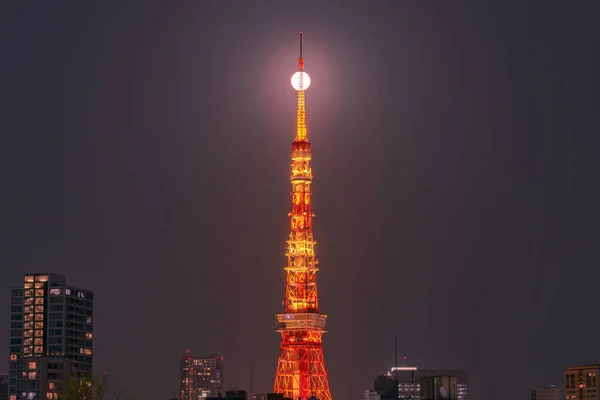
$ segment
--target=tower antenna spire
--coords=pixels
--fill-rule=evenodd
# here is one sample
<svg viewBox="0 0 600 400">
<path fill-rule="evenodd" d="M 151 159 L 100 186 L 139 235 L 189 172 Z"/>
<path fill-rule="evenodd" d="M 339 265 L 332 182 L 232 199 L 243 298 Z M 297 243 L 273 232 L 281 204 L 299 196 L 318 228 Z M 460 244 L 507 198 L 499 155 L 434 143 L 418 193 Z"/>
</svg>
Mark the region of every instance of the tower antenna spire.
<svg viewBox="0 0 600 400">
<path fill-rule="evenodd" d="M 300 52 L 298 61 L 298 65 L 299 71 L 303 71 L 304 69 L 304 64 L 302 47 L 302 31 L 300 31 Z"/>
</svg>

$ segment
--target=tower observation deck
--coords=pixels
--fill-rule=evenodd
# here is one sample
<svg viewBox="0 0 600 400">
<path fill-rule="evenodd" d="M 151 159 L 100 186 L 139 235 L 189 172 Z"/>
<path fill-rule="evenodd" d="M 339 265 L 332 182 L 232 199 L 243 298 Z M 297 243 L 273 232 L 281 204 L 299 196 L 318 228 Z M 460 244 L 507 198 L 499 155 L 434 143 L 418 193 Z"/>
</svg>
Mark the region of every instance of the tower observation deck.
<svg viewBox="0 0 600 400">
<path fill-rule="evenodd" d="M 297 92 L 297 127 L 295 140 L 292 144 L 291 165 L 292 208 L 290 214 L 290 231 L 287 243 L 286 287 L 282 313 L 276 315 L 277 331 L 281 333 L 281 343 L 274 385 L 274 391 L 294 400 L 306 400 L 312 397 L 322 400 L 332 400 L 325 365 L 322 344 L 322 336 L 326 331 L 327 315 L 319 312 L 318 294 L 316 278 L 318 260 L 315 255 L 315 242 L 312 229 L 313 214 L 311 206 L 311 194 L 312 172 L 310 167 L 311 153 L 311 145 L 307 138 L 305 103 L 305 91 L 310 85 L 310 77 L 304 70 L 304 61 L 302 53 L 302 33 L 300 33 L 300 57 L 298 61 L 298 70 L 292 77 L 291 84 Z"/>
</svg>

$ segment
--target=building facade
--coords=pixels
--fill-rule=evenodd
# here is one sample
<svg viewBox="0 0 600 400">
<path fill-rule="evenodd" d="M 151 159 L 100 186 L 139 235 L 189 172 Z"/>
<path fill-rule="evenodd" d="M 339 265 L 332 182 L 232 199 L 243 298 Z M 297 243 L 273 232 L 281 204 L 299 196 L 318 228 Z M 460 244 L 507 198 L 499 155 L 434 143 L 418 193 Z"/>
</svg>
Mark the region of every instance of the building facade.
<svg viewBox="0 0 600 400">
<path fill-rule="evenodd" d="M 530 394 L 530 400 L 561 400 L 561 392 L 560 388 L 559 388 L 554 385 L 550 385 L 552 386 L 533 389 L 531 389 Z"/>
<path fill-rule="evenodd" d="M 242 390 L 228 390 L 230 391 L 226 391 L 224 397 L 208 398 L 206 398 L 210 400 L 212 399 L 217 400 L 215 399 L 230 400 L 248 400 L 248 394 L 246 391 Z"/>
<path fill-rule="evenodd" d="M 379 396 L 381 400 L 397 400 L 399 396 L 398 395 L 398 381 L 387 374 L 378 377 L 374 383 L 374 390 Z M 368 391 L 364 390 L 365 396 Z"/>
<path fill-rule="evenodd" d="M 180 359 L 180 400 L 195 400 L 216 397 L 221 397 L 223 394 L 223 356 L 219 355 L 210 355 L 210 357 L 197 357 L 187 354 Z"/>
<path fill-rule="evenodd" d="M 600 400 L 600 390 L 598 378 L 598 374 L 600 371 L 600 364 L 595 364 L 591 365 L 570 367 L 564 372 L 565 380 L 565 400 Z"/>
<path fill-rule="evenodd" d="M 282 396 L 284 395 L 280 393 L 263 393 L 261 394 L 257 394 L 254 396 L 254 400 L 292 400 Z"/>
<path fill-rule="evenodd" d="M 66 388 L 68 379 L 71 374 L 84 375 L 92 375 L 93 327 L 93 295 L 92 291 L 67 286 L 65 276 L 48 273 L 31 273 L 25 275 L 23 286 L 11 287 L 11 320 L 9 374 L 9 400 L 21 400 L 56 399 Z"/>
<path fill-rule="evenodd" d="M 413 364 L 408 366 L 400 366 L 393 368 L 387 374 L 388 377 L 398 380 L 398 398 L 405 400 L 421 400 L 421 378 L 441 376 L 450 376 L 456 378 L 456 396 L 457 400 L 467 400 L 468 394 L 468 370 L 462 370 L 425 369 L 419 369 Z"/>
<path fill-rule="evenodd" d="M 457 400 L 457 379 L 453 376 L 443 376 L 428 376 L 420 378 L 420 400 Z"/>
<path fill-rule="evenodd" d="M 9 387 L 9 375 L 7 374 L 0 374 L 0 400 L 8 400 L 9 398 L 9 391 L 8 393 Z"/>
</svg>

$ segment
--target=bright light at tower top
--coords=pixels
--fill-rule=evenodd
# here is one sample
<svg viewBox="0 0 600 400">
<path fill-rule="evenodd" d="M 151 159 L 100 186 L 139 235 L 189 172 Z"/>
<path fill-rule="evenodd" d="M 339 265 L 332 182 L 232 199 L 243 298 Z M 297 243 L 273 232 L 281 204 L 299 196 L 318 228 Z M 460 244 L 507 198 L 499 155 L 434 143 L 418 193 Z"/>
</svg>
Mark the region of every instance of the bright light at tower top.
<svg viewBox="0 0 600 400">
<path fill-rule="evenodd" d="M 306 72 L 302 71 L 297 71 L 299 72 L 294 73 L 291 79 L 291 83 L 294 89 L 298 91 L 305 90 L 310 86 L 310 78 L 308 74 Z"/>
<path fill-rule="evenodd" d="M 298 91 L 303 91 L 307 89 L 310 85 L 310 78 L 308 74 L 304 70 L 304 61 L 302 51 L 302 32 L 300 32 L 300 56 L 298 60 L 298 72 L 294 73 L 291 79 L 291 83 L 293 88 Z"/>
</svg>

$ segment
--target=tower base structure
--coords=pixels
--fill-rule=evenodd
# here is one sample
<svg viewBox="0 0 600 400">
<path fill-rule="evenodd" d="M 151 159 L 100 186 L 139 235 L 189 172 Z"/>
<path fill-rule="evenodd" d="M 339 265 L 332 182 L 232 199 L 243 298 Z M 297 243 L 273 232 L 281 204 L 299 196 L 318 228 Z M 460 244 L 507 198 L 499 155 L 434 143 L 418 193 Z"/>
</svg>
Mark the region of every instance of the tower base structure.
<svg viewBox="0 0 600 400">
<path fill-rule="evenodd" d="M 277 314 L 277 331 L 281 333 L 282 339 L 274 386 L 274 393 L 282 393 L 284 397 L 294 400 L 307 400 L 312 397 L 322 400 L 332 400 L 327 376 L 322 345 L 322 336 L 326 331 L 326 315 L 317 313 L 290 313 L 286 314 Z"/>
</svg>

